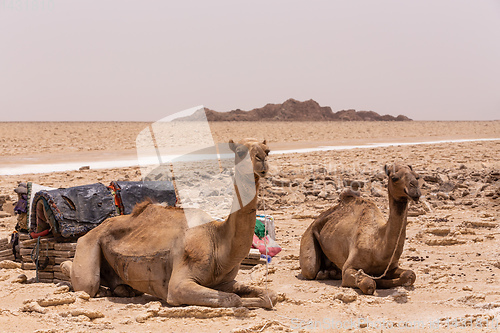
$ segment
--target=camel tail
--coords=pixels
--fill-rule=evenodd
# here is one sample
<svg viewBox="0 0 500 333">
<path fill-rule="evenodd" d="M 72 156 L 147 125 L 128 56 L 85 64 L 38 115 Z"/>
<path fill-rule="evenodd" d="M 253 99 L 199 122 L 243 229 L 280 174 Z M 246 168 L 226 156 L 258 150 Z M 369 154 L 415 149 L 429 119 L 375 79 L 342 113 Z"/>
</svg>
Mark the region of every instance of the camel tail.
<svg viewBox="0 0 500 333">
<path fill-rule="evenodd" d="M 130 216 L 135 217 L 139 215 L 150 205 L 156 203 L 150 198 L 146 198 L 146 200 L 135 205 Z"/>
</svg>

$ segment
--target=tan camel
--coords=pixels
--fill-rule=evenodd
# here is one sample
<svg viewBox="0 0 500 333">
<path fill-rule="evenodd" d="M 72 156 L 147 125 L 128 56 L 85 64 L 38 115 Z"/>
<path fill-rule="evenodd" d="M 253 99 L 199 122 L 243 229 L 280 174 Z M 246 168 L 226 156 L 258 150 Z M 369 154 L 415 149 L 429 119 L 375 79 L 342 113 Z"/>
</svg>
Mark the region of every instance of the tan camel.
<svg viewBox="0 0 500 333">
<path fill-rule="evenodd" d="M 261 143 L 254 139 L 246 139 L 236 143 L 230 140 L 230 147 L 235 153 L 236 164 L 249 155 L 250 159 L 247 177 L 251 178 L 252 190 L 249 205 L 239 205 L 246 189 L 235 186 L 232 212 L 225 221 L 215 221 L 188 228 L 184 209 L 169 207 L 147 203 L 139 204 L 131 215 L 115 217 L 107 220 L 78 240 L 74 262 L 64 262 L 61 269 L 70 274 L 73 287 L 76 291 L 84 290 L 94 298 L 101 285 L 108 286 L 117 296 L 131 296 L 136 291 L 153 295 L 167 301 L 171 305 L 194 305 L 216 307 L 256 307 L 271 308 L 276 302 L 276 293 L 260 288 L 247 286 L 235 281 L 241 262 L 248 254 L 251 247 L 256 219 L 257 197 L 259 179 L 265 176 L 268 170 L 266 159 L 269 151 L 265 141 Z M 199 211 L 200 219 L 206 219 L 206 213 Z M 193 208 L 189 216 L 197 212 Z M 239 173 L 237 165 L 235 177 Z"/>
<path fill-rule="evenodd" d="M 308 279 L 342 279 L 342 287 L 358 287 L 365 294 L 373 294 L 376 288 L 389 288 L 397 286 L 408 286 L 414 283 L 416 276 L 413 271 L 399 268 L 398 263 L 404 244 L 406 235 L 407 213 L 409 198 L 417 202 L 421 194 L 418 181 L 419 177 L 410 166 L 396 165 L 385 166 L 385 171 L 388 176 L 389 217 L 386 222 L 381 212 L 373 201 L 359 197 L 359 193 L 348 190 L 342 193 L 339 204 L 322 213 L 308 228 L 301 239 L 300 252 L 300 263 L 302 275 Z"/>
</svg>

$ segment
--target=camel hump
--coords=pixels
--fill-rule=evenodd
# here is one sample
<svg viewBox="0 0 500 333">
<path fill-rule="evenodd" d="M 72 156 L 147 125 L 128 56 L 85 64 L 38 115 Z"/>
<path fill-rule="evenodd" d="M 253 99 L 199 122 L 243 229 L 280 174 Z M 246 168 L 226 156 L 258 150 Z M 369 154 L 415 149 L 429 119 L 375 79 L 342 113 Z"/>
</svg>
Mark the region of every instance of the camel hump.
<svg viewBox="0 0 500 333">
<path fill-rule="evenodd" d="M 134 217 L 138 216 L 139 215 L 149 206 L 154 203 L 152 199 L 148 198 L 146 200 L 135 205 L 132 211 L 131 215 Z"/>
<path fill-rule="evenodd" d="M 340 201 L 345 203 L 349 202 L 353 199 L 358 198 L 360 197 L 360 193 L 359 191 L 355 191 L 349 188 L 341 192 L 340 197 L 339 195 Z"/>
</svg>

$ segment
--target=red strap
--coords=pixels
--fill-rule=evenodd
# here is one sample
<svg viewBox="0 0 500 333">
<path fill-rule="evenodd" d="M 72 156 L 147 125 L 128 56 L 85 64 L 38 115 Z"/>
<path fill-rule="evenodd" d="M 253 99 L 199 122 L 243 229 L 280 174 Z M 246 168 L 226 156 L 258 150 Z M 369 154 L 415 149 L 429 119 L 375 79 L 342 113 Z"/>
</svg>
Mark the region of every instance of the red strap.
<svg viewBox="0 0 500 333">
<path fill-rule="evenodd" d="M 37 239 L 35 238 L 46 236 L 48 233 L 49 235 L 50 229 L 47 229 L 39 233 L 31 232 L 30 235 L 33 239 Z"/>
</svg>

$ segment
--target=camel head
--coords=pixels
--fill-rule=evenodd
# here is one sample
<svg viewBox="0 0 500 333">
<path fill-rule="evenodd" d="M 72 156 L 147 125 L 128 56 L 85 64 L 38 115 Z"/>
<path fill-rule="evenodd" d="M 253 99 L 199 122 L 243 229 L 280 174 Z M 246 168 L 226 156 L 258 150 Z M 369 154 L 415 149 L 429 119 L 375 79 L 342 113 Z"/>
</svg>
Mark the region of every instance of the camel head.
<svg viewBox="0 0 500 333">
<path fill-rule="evenodd" d="M 244 139 L 236 143 L 232 140 L 229 141 L 229 146 L 231 150 L 235 153 L 235 163 L 238 164 L 242 160 L 249 154 L 250 160 L 251 158 L 254 173 L 257 178 L 265 177 L 269 169 L 267 162 L 267 157 L 270 151 L 266 143 L 266 140 L 260 143 L 257 139 L 247 138 L 249 139 Z"/>
<path fill-rule="evenodd" d="M 387 175 L 389 177 L 388 186 L 389 195 L 393 197 L 396 201 L 401 201 L 409 198 L 417 202 L 421 194 L 419 183 L 419 175 L 413 171 L 412 167 L 408 165 L 392 164 L 394 165 L 386 165 L 384 168 Z"/>
</svg>

